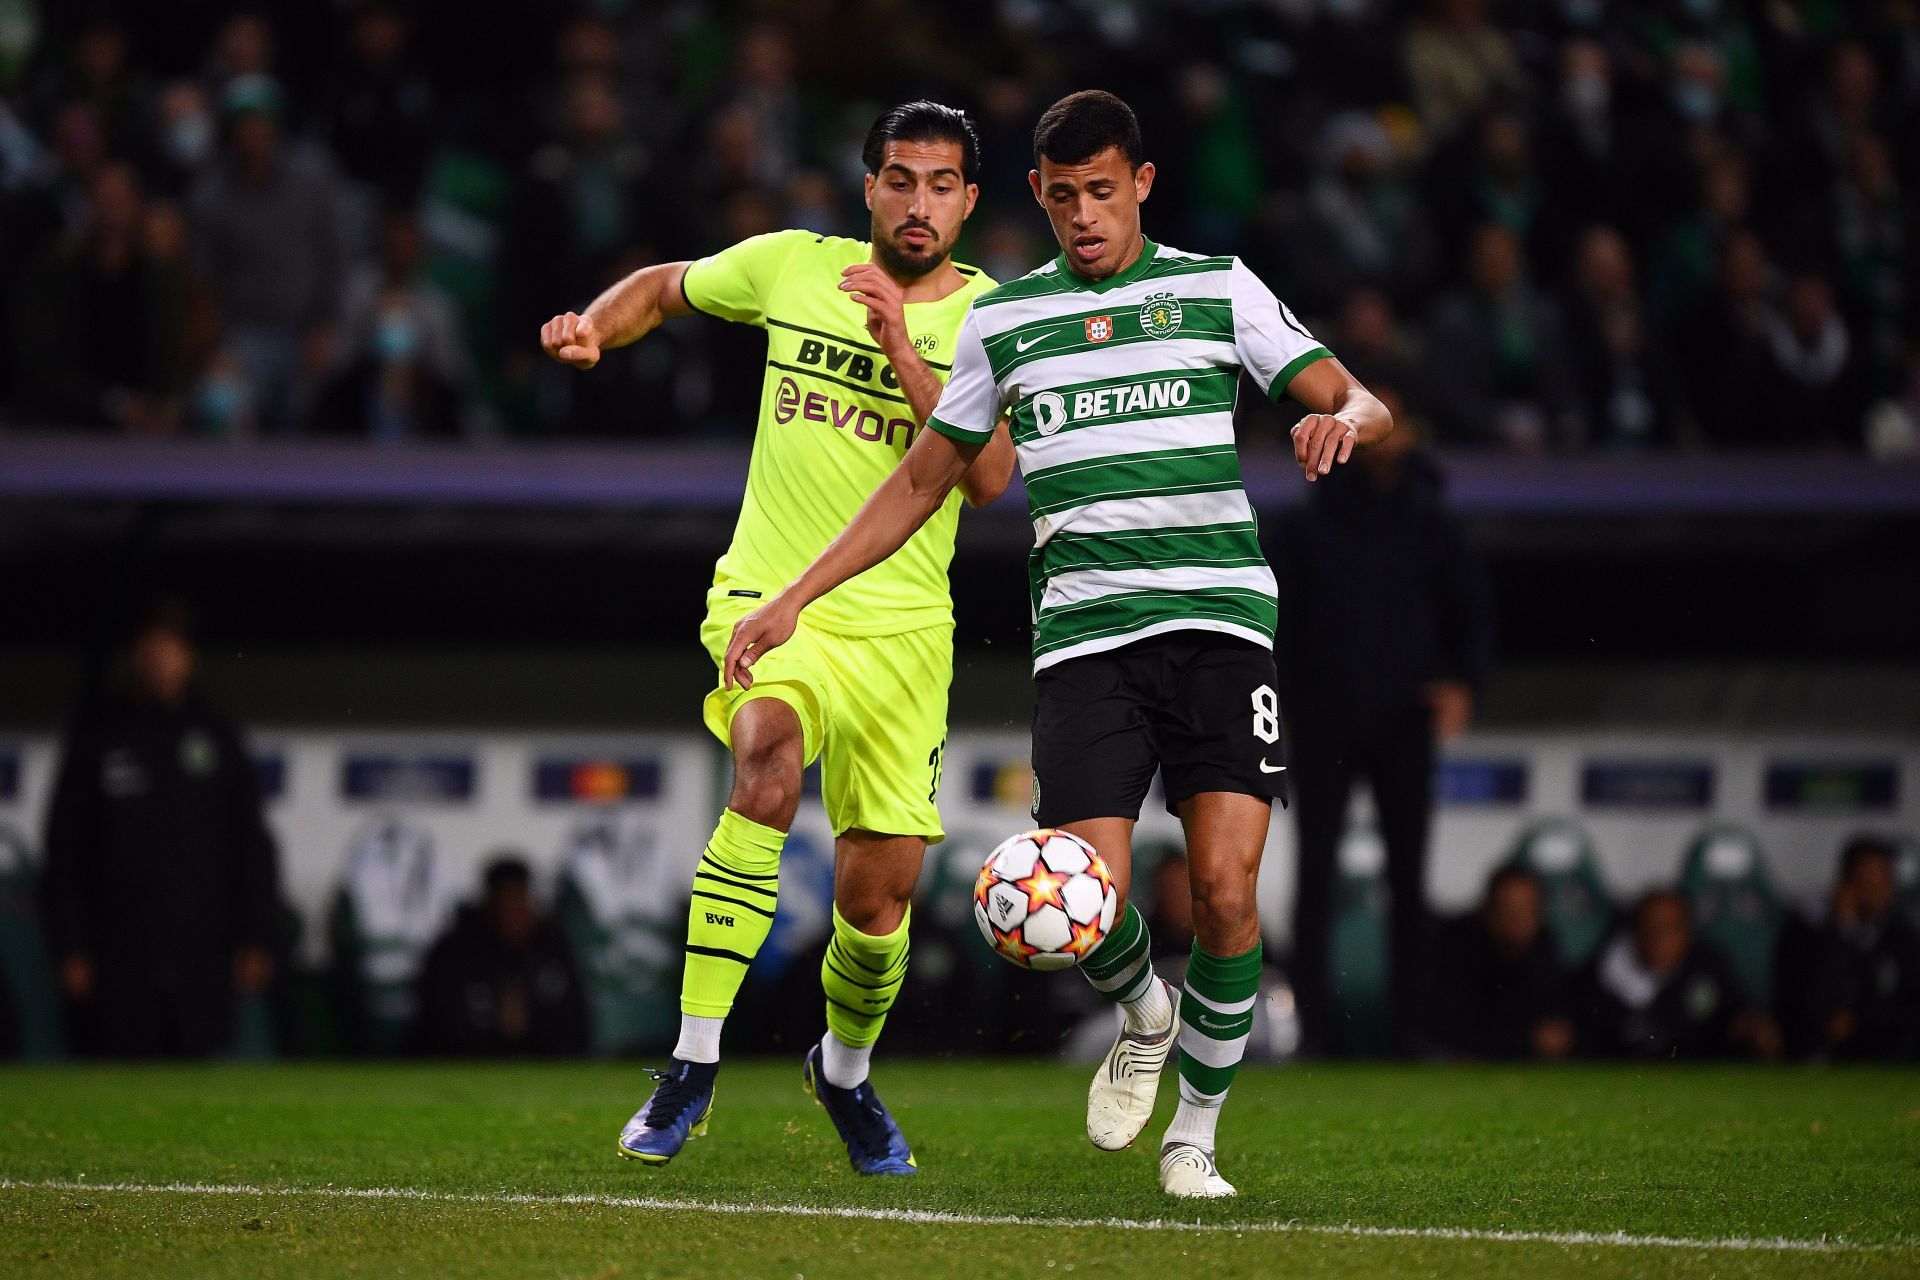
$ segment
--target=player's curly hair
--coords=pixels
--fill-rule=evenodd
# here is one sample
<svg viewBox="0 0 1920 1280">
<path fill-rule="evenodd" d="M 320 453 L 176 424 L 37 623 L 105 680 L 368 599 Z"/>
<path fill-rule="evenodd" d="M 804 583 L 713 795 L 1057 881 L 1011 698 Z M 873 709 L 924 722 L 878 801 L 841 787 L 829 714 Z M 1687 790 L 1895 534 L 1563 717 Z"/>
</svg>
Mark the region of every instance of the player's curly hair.
<svg viewBox="0 0 1920 1280">
<path fill-rule="evenodd" d="M 1036 126 L 1033 139 L 1035 168 L 1044 157 L 1056 164 L 1080 164 L 1110 148 L 1117 148 L 1135 170 L 1143 161 L 1144 149 L 1138 121 L 1132 109 L 1118 97 L 1103 90 L 1083 90 L 1062 98 L 1045 111 Z"/>
<path fill-rule="evenodd" d="M 959 145 L 962 152 L 961 170 L 964 183 L 976 184 L 980 157 L 980 144 L 974 122 L 962 111 L 927 99 L 896 105 L 876 119 L 869 131 L 862 150 L 862 157 L 869 174 L 878 176 L 883 160 L 885 147 L 888 142 L 951 142 Z"/>
</svg>

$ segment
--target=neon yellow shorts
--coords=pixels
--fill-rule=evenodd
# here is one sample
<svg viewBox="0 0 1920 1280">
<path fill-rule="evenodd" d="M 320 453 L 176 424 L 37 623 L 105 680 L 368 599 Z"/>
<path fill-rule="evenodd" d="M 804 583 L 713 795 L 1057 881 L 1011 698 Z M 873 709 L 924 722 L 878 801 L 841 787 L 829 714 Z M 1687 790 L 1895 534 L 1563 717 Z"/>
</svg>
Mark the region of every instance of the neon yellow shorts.
<svg viewBox="0 0 1920 1280">
<path fill-rule="evenodd" d="M 935 799 L 943 762 L 949 688 L 952 676 L 952 625 L 948 623 L 887 636 L 848 636 L 809 626 L 804 616 L 790 641 L 755 661 L 752 690 L 716 688 L 704 699 L 704 722 L 730 748 L 730 720 L 747 701 L 773 697 L 794 708 L 802 725 L 806 764 L 820 759 L 823 801 L 836 836 L 852 828 L 886 835 L 920 835 L 933 844 L 944 838 Z M 760 604 L 752 598 L 711 598 L 700 636 L 718 671 L 736 621 Z"/>
</svg>

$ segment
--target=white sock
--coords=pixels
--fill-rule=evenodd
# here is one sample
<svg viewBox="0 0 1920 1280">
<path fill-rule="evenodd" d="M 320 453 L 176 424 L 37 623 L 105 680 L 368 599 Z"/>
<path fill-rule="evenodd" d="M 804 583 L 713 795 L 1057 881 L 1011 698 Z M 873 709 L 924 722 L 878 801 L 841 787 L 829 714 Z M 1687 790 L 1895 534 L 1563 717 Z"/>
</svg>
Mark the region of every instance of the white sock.
<svg viewBox="0 0 1920 1280">
<path fill-rule="evenodd" d="M 849 1089 L 857 1087 L 867 1079 L 873 1046 L 856 1047 L 845 1045 L 829 1030 L 822 1038 L 822 1069 L 827 1082 L 835 1087 Z"/>
<path fill-rule="evenodd" d="M 1163 1144 L 1178 1142 L 1189 1143 L 1210 1152 L 1215 1150 L 1216 1128 L 1221 1109 L 1218 1104 L 1209 1106 L 1199 1104 L 1182 1097 L 1164 1137 Z"/>
<path fill-rule="evenodd" d="M 1120 1005 L 1125 1019 L 1125 1027 L 1128 1032 L 1151 1034 L 1165 1029 L 1172 1017 L 1173 1011 L 1166 984 L 1155 976 L 1141 995 Z"/>
<path fill-rule="evenodd" d="M 718 1062 L 721 1032 L 725 1019 L 720 1017 L 707 1017 L 682 1013 L 679 1038 L 672 1056 L 686 1062 L 709 1064 Z"/>
</svg>

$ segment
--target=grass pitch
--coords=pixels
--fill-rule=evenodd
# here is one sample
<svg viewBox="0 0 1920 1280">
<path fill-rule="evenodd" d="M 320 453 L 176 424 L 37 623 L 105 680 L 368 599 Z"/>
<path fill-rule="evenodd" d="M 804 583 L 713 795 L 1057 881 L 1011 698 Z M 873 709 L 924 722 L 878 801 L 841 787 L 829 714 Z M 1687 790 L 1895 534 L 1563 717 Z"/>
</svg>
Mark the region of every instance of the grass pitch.
<svg viewBox="0 0 1920 1280">
<path fill-rule="evenodd" d="M 1142 1147 L 1112 1156 L 1092 1149 L 1082 1132 L 1086 1068 L 1007 1062 L 886 1062 L 875 1078 L 914 1145 L 923 1173 L 910 1181 L 856 1179 L 824 1116 L 800 1091 L 798 1062 L 730 1062 L 722 1071 L 712 1131 L 663 1171 L 619 1160 L 617 1130 L 651 1086 L 635 1066 L 486 1066 L 77 1067 L 0 1070 L 0 1272 L 5 1277 L 428 1275 L 438 1277 L 942 1278 L 1380 1276 L 1920 1276 L 1920 1072 L 1637 1068 L 1506 1069 L 1324 1066 L 1243 1070 L 1222 1123 L 1221 1168 L 1242 1190 L 1238 1200 L 1193 1206 L 1159 1195 L 1151 1146 L 1173 1105 L 1170 1086 Z"/>
</svg>

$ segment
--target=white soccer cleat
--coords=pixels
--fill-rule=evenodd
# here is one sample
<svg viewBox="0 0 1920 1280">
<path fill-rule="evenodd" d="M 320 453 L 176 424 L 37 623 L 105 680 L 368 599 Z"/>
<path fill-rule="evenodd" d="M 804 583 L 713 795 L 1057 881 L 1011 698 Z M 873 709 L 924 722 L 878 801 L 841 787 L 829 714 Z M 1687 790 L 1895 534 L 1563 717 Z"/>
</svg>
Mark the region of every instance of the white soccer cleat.
<svg viewBox="0 0 1920 1280">
<path fill-rule="evenodd" d="M 1159 1170 L 1161 1189 L 1167 1194 L 1184 1198 L 1223 1198 L 1237 1195 L 1237 1189 L 1219 1174 L 1213 1153 L 1191 1143 L 1171 1142 L 1162 1147 Z"/>
<path fill-rule="evenodd" d="M 1093 1080 L 1088 1094 L 1087 1129 L 1089 1140 L 1101 1150 L 1120 1151 L 1132 1144 L 1152 1116 L 1161 1073 L 1178 1038 L 1180 990 L 1155 977 L 1167 991 L 1171 1013 L 1165 1026 L 1157 1031 L 1138 1033 L 1123 1029 Z"/>
</svg>

